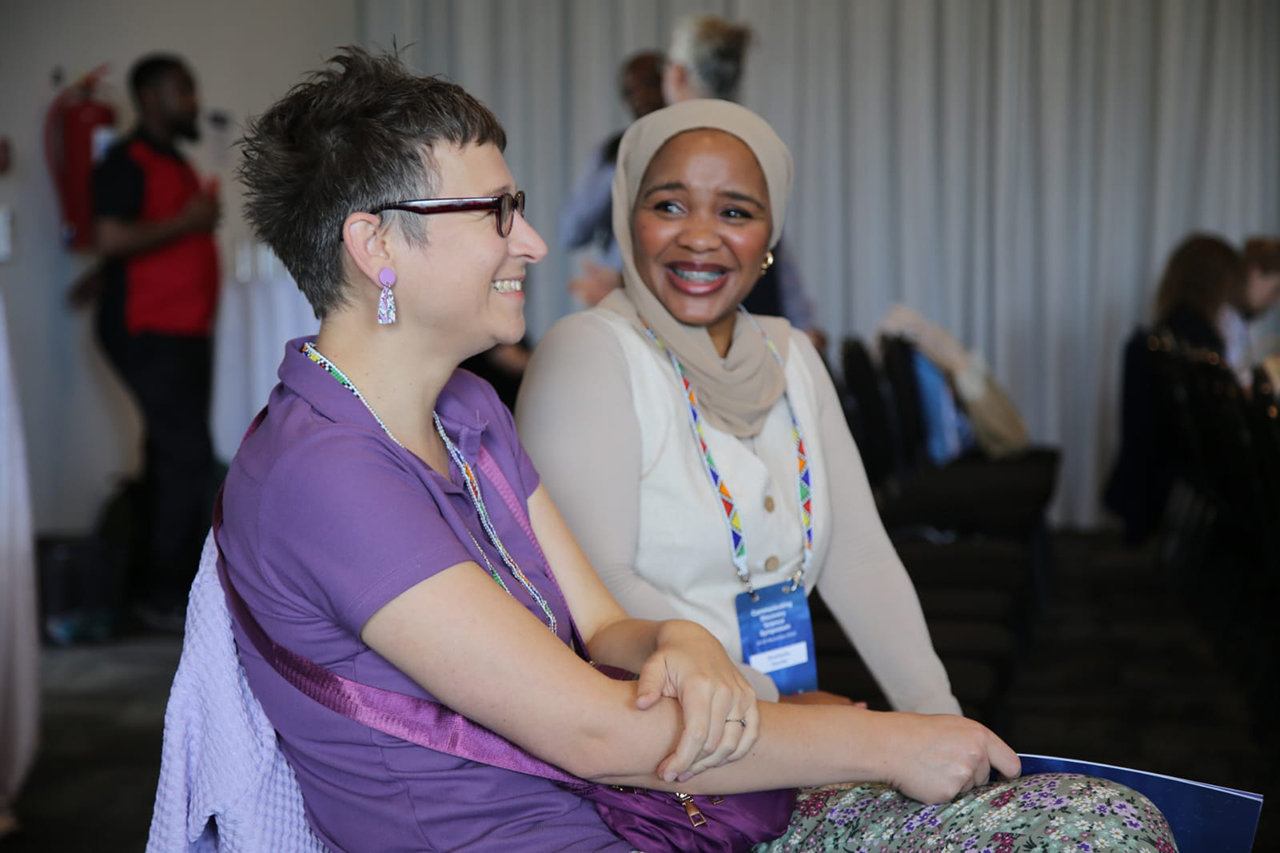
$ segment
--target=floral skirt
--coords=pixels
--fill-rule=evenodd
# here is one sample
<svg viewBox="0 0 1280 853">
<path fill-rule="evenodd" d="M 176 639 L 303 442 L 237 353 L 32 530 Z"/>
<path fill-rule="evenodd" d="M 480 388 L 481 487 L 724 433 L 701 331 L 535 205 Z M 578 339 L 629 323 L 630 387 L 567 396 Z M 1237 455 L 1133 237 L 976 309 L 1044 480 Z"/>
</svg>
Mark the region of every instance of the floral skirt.
<svg viewBox="0 0 1280 853">
<path fill-rule="evenodd" d="M 948 803 L 927 806 L 880 784 L 828 786 L 802 791 L 786 835 L 771 843 L 757 845 L 754 853 L 780 853 L 794 851 L 846 851 L 850 853 L 1060 853 L 1073 852 L 1175 853 L 1177 849 L 1164 816 L 1142 795 L 1120 784 L 1075 774 L 1046 773 L 995 783 L 972 791 Z"/>
</svg>

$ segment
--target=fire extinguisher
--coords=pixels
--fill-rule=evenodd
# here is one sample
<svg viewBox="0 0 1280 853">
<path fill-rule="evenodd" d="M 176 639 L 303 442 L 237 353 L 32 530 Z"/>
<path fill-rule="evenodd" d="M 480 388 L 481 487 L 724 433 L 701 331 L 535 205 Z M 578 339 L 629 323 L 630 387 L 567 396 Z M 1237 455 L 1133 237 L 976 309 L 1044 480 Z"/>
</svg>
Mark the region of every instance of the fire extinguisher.
<svg viewBox="0 0 1280 853">
<path fill-rule="evenodd" d="M 94 91 L 109 67 L 104 64 L 86 74 L 60 92 L 48 110 L 44 130 L 45 155 L 59 198 L 62 217 L 62 234 L 65 245 L 73 249 L 87 249 L 92 246 L 93 236 L 92 169 L 114 137 L 116 112 L 111 105 L 95 99 Z"/>
</svg>

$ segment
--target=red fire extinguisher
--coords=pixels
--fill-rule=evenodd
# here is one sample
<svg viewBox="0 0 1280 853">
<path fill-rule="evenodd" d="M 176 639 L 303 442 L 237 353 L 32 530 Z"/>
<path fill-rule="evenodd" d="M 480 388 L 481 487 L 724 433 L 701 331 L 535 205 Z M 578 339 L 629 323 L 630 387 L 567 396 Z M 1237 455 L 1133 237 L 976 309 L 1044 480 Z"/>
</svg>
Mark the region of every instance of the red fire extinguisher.
<svg viewBox="0 0 1280 853">
<path fill-rule="evenodd" d="M 105 64 L 86 74 L 59 93 L 47 113 L 44 130 L 44 138 L 46 158 L 59 197 L 62 216 L 62 232 L 64 243 L 75 250 L 91 248 L 93 238 L 92 169 L 114 135 L 115 113 L 113 106 L 94 99 L 94 91 L 108 68 Z"/>
</svg>

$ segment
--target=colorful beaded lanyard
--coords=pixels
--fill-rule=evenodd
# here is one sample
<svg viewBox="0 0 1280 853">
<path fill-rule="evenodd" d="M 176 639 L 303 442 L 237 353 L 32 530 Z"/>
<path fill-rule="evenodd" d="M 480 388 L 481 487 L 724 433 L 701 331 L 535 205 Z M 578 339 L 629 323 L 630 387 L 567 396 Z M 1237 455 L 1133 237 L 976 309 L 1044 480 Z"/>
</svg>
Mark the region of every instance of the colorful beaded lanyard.
<svg viewBox="0 0 1280 853">
<path fill-rule="evenodd" d="M 679 359 L 642 319 L 644 330 L 648 336 L 669 358 L 686 394 L 690 424 L 709 481 L 717 493 L 730 538 L 732 560 L 737 574 L 746 587 L 748 593 L 756 597 L 747 562 L 746 539 L 737 505 L 709 449 L 702 426 L 703 417 L 698 405 L 695 390 Z M 799 586 L 812 560 L 813 540 L 812 487 L 811 473 L 801 427 L 788 394 L 783 392 L 791 420 L 797 458 L 797 494 L 800 519 L 804 535 L 804 548 L 801 565 L 793 579 L 789 593 Z M 785 370 L 785 365 L 779 352 L 765 331 L 746 309 L 739 306 L 742 313 L 760 333 L 778 364 Z"/>
<path fill-rule="evenodd" d="M 433 421 L 450 457 L 462 473 L 468 493 L 487 536 L 500 555 L 504 564 L 544 613 L 550 630 L 555 633 L 557 626 L 557 619 L 546 600 L 523 572 L 505 547 L 490 518 L 472 468 L 460 451 L 449 438 L 438 415 L 432 411 Z M 302 352 L 314 363 L 324 369 L 363 404 L 388 437 L 400 447 L 405 447 L 394 435 L 353 383 L 330 361 L 319 352 L 309 341 L 302 345 Z M 507 594 L 514 596 L 473 535 L 467 532 L 484 561 L 492 577 Z"/>
</svg>

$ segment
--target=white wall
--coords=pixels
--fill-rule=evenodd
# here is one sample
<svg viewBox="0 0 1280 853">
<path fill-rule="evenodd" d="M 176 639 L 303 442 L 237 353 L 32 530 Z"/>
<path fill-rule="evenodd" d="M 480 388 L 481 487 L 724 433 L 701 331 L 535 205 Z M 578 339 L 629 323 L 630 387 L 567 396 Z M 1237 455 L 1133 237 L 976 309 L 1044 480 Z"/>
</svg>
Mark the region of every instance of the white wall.
<svg viewBox="0 0 1280 853">
<path fill-rule="evenodd" d="M 56 93 L 50 73 L 60 65 L 68 80 L 104 62 L 111 63 L 108 96 L 119 108 L 122 132 L 130 123 L 126 76 L 132 62 L 147 51 L 166 50 L 186 56 L 197 76 L 204 109 L 223 109 L 238 123 L 263 109 L 340 45 L 357 41 L 357 0 L 51 0 L 39 3 L 0 0 L 0 135 L 11 138 L 14 165 L 0 177 L 0 204 L 15 210 L 13 258 L 0 265 L 0 283 L 8 313 L 8 334 L 26 431 L 36 525 L 41 532 L 87 529 L 114 482 L 138 466 L 139 428 L 133 409 L 91 340 L 89 315 L 70 313 L 63 299 L 66 288 L 88 261 L 61 248 L 57 238 L 58 215 L 52 185 L 44 163 L 41 135 L 45 112 Z M 234 262 L 228 248 L 249 235 L 240 215 L 240 196 L 231 174 L 235 156 L 228 146 L 240 133 L 234 128 L 216 139 L 206 127 L 202 143 L 188 150 L 200 173 L 220 176 L 225 214 L 220 232 L 225 270 Z"/>
</svg>

